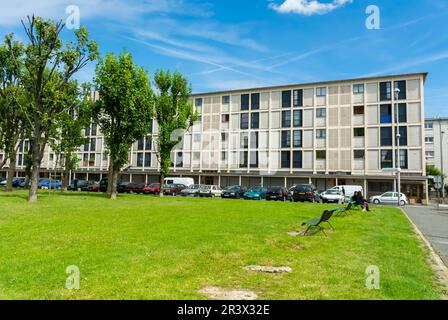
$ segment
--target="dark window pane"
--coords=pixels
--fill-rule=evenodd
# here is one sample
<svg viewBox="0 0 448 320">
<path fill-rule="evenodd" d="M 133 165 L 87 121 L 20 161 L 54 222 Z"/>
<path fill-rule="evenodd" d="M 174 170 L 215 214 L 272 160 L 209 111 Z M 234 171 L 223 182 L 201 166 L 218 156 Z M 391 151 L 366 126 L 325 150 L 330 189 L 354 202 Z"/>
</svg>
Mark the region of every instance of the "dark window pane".
<svg viewBox="0 0 448 320">
<path fill-rule="evenodd" d="M 303 106 L 303 90 L 301 89 L 297 90 L 294 90 L 293 93 L 293 105 L 294 107 L 298 107 Z"/>
<path fill-rule="evenodd" d="M 380 85 L 380 101 L 387 101 L 392 99 L 392 93 L 391 82 L 381 82 Z"/>
<path fill-rule="evenodd" d="M 388 105 L 381 105 L 380 108 L 380 123 L 392 123 L 392 107 L 389 103 Z"/>
<path fill-rule="evenodd" d="M 282 151 L 281 154 L 281 168 L 290 168 L 290 151 Z"/>
<path fill-rule="evenodd" d="M 259 133 L 257 132 L 251 132 L 250 137 L 250 143 L 251 149 L 257 149 L 259 144 L 258 143 L 258 139 Z"/>
<path fill-rule="evenodd" d="M 293 154 L 293 168 L 301 168 L 303 167 L 302 158 L 302 151 L 294 151 Z"/>
<path fill-rule="evenodd" d="M 144 150 L 144 139 L 142 138 L 138 140 L 137 145 L 137 150 L 142 151 L 140 150 Z"/>
<path fill-rule="evenodd" d="M 407 104 L 405 103 L 401 103 L 399 104 L 398 105 L 398 121 L 401 122 L 407 122 Z"/>
<path fill-rule="evenodd" d="M 258 110 L 260 107 L 260 95 L 259 93 L 255 93 L 251 95 L 251 109 L 254 110 Z"/>
<path fill-rule="evenodd" d="M 145 140 L 145 150 L 151 150 L 151 145 L 152 141 L 150 137 L 146 137 Z"/>
<path fill-rule="evenodd" d="M 137 153 L 137 167 L 142 167 L 143 165 L 143 153 Z"/>
<path fill-rule="evenodd" d="M 381 167 L 382 169 L 389 168 L 393 168 L 393 159 L 392 150 L 382 150 L 381 153 Z"/>
<path fill-rule="evenodd" d="M 282 111 L 282 127 L 285 128 L 290 128 L 291 126 L 291 111 Z"/>
<path fill-rule="evenodd" d="M 302 127 L 303 125 L 303 116 L 302 110 L 294 110 L 293 115 L 293 126 L 296 127 Z"/>
<path fill-rule="evenodd" d="M 383 127 L 385 128 L 381 128 L 381 146 L 392 146 L 392 128 L 390 127 Z"/>
<path fill-rule="evenodd" d="M 282 108 L 290 108 L 291 106 L 291 91 L 289 90 L 287 91 L 283 91 L 282 94 Z"/>
<path fill-rule="evenodd" d="M 396 88 L 400 89 L 400 92 L 398 98 L 400 100 L 405 100 L 407 95 L 406 94 L 406 81 L 404 80 L 402 81 L 395 81 L 394 85 L 394 89 Z"/>
<path fill-rule="evenodd" d="M 253 168 L 258 168 L 258 161 L 259 163 L 258 155 L 258 151 L 251 151 L 250 154 L 250 167 Z"/>
<path fill-rule="evenodd" d="M 302 131 L 300 130 L 295 130 L 297 131 L 293 131 L 293 147 L 298 148 L 302 147 Z"/>
<path fill-rule="evenodd" d="M 230 96 L 223 96 L 222 99 L 222 104 L 229 104 L 230 102 Z"/>
<path fill-rule="evenodd" d="M 399 127 L 400 139 L 400 145 L 403 146 L 407 146 L 408 142 L 407 135 L 407 127 L 403 126 L 401 127 Z"/>
<path fill-rule="evenodd" d="M 282 148 L 287 148 L 291 147 L 291 131 L 282 131 L 281 136 L 281 140 L 282 138 L 281 144 Z"/>
<path fill-rule="evenodd" d="M 256 113 L 251 113 L 251 128 L 254 129 L 258 129 L 259 127 L 259 114 L 258 112 Z"/>
<path fill-rule="evenodd" d="M 249 115 L 248 113 L 244 113 L 242 114 L 241 115 L 240 128 L 244 130 L 244 129 L 248 129 L 249 127 Z"/>
<path fill-rule="evenodd" d="M 96 149 L 96 138 L 91 138 L 90 141 L 90 151 L 95 151 Z"/>
<path fill-rule="evenodd" d="M 240 168 L 247 168 L 248 164 L 248 153 L 247 151 L 243 151 L 241 152 L 240 153 Z"/>
<path fill-rule="evenodd" d="M 400 156 L 400 168 L 404 169 L 408 169 L 408 150 L 399 150 Z"/>
<path fill-rule="evenodd" d="M 151 153 L 145 153 L 145 167 L 150 167 L 151 165 Z"/>
<path fill-rule="evenodd" d="M 241 110 L 249 110 L 249 94 L 242 94 L 241 97 Z"/>
</svg>

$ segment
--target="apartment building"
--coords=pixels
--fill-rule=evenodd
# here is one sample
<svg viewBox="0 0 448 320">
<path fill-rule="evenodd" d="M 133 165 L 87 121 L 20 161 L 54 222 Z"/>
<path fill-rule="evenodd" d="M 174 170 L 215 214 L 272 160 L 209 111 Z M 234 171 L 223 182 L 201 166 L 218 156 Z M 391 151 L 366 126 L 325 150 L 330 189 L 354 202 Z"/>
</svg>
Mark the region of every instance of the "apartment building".
<svg viewBox="0 0 448 320">
<path fill-rule="evenodd" d="M 320 191 L 336 185 L 351 184 L 362 185 L 367 196 L 395 189 L 395 176 L 390 169 L 394 167 L 398 156 L 395 136 L 398 129 L 401 136 L 399 157 L 402 170 L 402 190 L 415 202 L 427 200 L 427 182 L 425 170 L 424 87 L 427 73 L 417 73 L 389 76 L 322 82 L 193 94 L 191 100 L 200 117 L 193 127 L 183 134 L 183 138 L 172 154 L 172 175 L 194 177 L 197 182 L 225 186 L 234 184 L 271 186 L 278 185 L 287 187 L 299 183 L 314 183 Z M 158 164 L 153 141 L 157 139 L 157 123 L 153 122 L 152 134 L 135 142 L 130 153 L 129 164 L 122 172 L 123 179 L 150 183 L 158 180 Z M 99 179 L 107 174 L 108 158 L 100 131 L 93 125 L 85 129 L 85 135 L 91 140 L 79 150 L 80 164 L 73 177 L 88 179 Z M 43 167 L 48 170 L 55 166 L 54 154 L 49 150 L 43 160 Z M 22 174 L 23 157 L 19 151 L 18 174 Z M 397 102 L 394 97 L 394 88 L 401 89 Z M 395 114 L 398 107 L 398 120 Z"/>
<path fill-rule="evenodd" d="M 425 121 L 425 151 L 426 163 L 430 165 L 434 165 L 442 171 L 446 175 L 448 175 L 448 118 L 437 117 L 435 118 L 427 118 Z"/>
</svg>

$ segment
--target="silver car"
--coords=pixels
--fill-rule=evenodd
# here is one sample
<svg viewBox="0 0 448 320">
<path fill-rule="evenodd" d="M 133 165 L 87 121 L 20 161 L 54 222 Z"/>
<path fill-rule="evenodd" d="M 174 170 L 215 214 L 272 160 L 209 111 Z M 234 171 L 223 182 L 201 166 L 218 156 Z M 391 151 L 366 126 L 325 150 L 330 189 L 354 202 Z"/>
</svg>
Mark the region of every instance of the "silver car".
<svg viewBox="0 0 448 320">
<path fill-rule="evenodd" d="M 378 196 L 374 196 L 370 198 L 370 202 L 376 204 L 397 204 L 398 202 L 398 193 L 396 192 L 387 192 L 383 194 Z M 408 204 L 408 200 L 406 196 L 402 193 L 401 192 L 400 201 L 401 206 L 404 206 Z"/>
<path fill-rule="evenodd" d="M 197 184 L 193 184 L 187 188 L 182 190 L 181 193 L 182 196 L 191 196 L 195 197 L 199 196 L 199 189 L 203 187 L 204 185 Z"/>
</svg>

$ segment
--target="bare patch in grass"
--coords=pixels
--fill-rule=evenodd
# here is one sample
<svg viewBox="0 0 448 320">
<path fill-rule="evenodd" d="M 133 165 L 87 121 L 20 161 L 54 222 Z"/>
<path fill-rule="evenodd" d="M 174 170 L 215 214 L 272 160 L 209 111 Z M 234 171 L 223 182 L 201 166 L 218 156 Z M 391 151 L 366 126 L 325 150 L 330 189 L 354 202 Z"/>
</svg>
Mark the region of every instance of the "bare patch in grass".
<svg viewBox="0 0 448 320">
<path fill-rule="evenodd" d="M 256 300 L 258 297 L 256 293 L 248 290 L 242 289 L 226 289 L 218 287 L 205 287 L 198 291 L 211 299 L 222 300 Z"/>
</svg>

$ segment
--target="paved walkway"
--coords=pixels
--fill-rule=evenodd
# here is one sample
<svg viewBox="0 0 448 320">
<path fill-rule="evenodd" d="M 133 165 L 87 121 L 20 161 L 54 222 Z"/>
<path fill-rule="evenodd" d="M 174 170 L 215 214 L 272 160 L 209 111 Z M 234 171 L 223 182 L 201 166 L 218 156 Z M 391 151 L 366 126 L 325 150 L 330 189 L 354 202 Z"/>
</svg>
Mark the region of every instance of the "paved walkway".
<svg viewBox="0 0 448 320">
<path fill-rule="evenodd" d="M 410 218 L 420 230 L 436 251 L 441 257 L 447 267 L 448 265 L 448 212 L 447 208 L 442 208 L 439 210 L 434 207 L 416 206 L 406 206 L 404 209 Z"/>
</svg>

